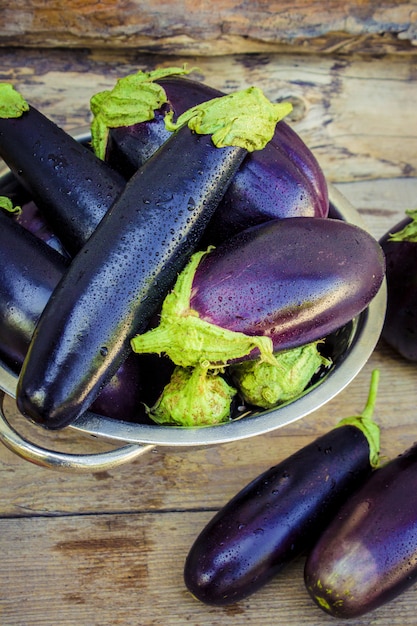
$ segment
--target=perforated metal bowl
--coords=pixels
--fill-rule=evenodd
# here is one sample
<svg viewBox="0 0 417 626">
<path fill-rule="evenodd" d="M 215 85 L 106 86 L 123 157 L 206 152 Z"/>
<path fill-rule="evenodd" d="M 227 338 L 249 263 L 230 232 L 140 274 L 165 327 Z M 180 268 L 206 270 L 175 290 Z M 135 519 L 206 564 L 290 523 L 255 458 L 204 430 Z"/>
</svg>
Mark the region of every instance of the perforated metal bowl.
<svg viewBox="0 0 417 626">
<path fill-rule="evenodd" d="M 386 286 L 384 282 L 376 296 L 366 310 L 333 337 L 334 346 L 333 365 L 322 377 L 297 400 L 274 409 L 252 412 L 249 416 L 216 426 L 200 428 L 186 428 L 126 422 L 121 415 L 119 421 L 87 411 L 67 429 L 95 436 L 114 443 L 118 446 L 110 452 L 79 455 L 56 452 L 38 446 L 21 437 L 5 416 L 4 410 L 0 410 L 0 441 L 24 459 L 49 468 L 77 471 L 95 471 L 109 468 L 131 460 L 157 446 L 174 447 L 192 447 L 219 444 L 248 438 L 267 433 L 296 421 L 315 411 L 333 398 L 351 382 L 364 366 L 374 349 L 381 333 L 386 307 Z M 359 214 L 351 205 L 333 186 L 329 184 L 329 196 L 332 214 L 350 223 L 366 228 Z M 0 361 L 0 391 L 3 405 L 4 394 L 15 397 L 17 381 L 17 376 Z M 80 131 L 74 135 L 78 141 L 88 141 L 88 131 Z M 7 173 L 7 168 L 0 172 L 0 185 Z"/>
</svg>

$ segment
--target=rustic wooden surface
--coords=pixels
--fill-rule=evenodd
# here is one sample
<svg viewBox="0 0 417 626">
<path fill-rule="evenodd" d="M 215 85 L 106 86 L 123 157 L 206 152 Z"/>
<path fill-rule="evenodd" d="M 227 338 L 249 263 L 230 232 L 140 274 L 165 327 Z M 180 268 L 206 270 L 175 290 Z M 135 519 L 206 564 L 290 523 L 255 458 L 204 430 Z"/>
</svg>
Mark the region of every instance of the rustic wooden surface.
<svg viewBox="0 0 417 626">
<path fill-rule="evenodd" d="M 132 463 L 109 471 L 78 475 L 47 470 L 25 462 L 5 448 L 0 446 L 0 623 L 4 626 L 41 626 L 82 624 L 86 626 L 163 626 L 180 625 L 203 626 L 254 625 L 322 626 L 340 623 L 317 609 L 307 596 L 302 579 L 303 558 L 298 559 L 262 591 L 228 608 L 208 608 L 192 598 L 183 586 L 182 571 L 185 557 L 195 537 L 216 510 L 252 478 L 333 427 L 340 418 L 361 410 L 365 402 L 372 368 L 378 367 L 382 375 L 375 416 L 382 430 L 382 454 L 389 457 L 399 454 L 417 439 L 417 403 L 416 366 L 400 359 L 381 341 L 364 369 L 349 386 L 323 408 L 286 428 L 244 441 L 191 450 L 158 448 Z M 130 53 L 77 50 L 33 50 L 5 49 L 0 52 L 0 80 L 10 80 L 34 104 L 69 130 L 89 122 L 88 100 L 91 94 L 112 85 L 117 77 L 134 70 L 187 62 L 200 68 L 198 76 L 210 84 L 227 91 L 254 83 L 264 88 L 271 98 L 291 98 L 295 105 L 292 124 L 317 155 L 328 178 L 357 207 L 371 232 L 378 238 L 403 216 L 403 210 L 417 205 L 417 127 L 415 101 L 417 76 L 416 56 L 354 57 L 299 55 L 235 55 L 224 58 L 153 57 Z M 99 451 L 109 445 L 68 431 L 60 433 L 41 433 L 15 414 L 14 403 L 9 399 L 6 406 L 14 425 L 41 444 L 69 451 Z M 415 626 L 417 595 L 416 586 L 396 600 L 363 618 L 352 621 L 357 626 Z"/>
<path fill-rule="evenodd" d="M 209 2 L 197 2 L 190 0 L 156 3 L 149 0 L 107 0 L 101 3 L 94 0 L 68 0 L 64 7 L 59 0 L 44 1 L 20 0 L 10 4 L 4 3 L 2 24 L 0 28 L 0 45 L 18 46 L 129 47 L 139 51 L 169 54 L 187 54 L 218 55 L 254 52 L 276 52 L 288 45 L 297 50 L 314 50 L 322 52 L 397 52 L 412 53 L 417 40 L 417 6 L 415 1 L 398 1 L 352 0 L 347 2 L 315 0 L 258 0 L 243 3 L 237 0 L 213 0 Z"/>
</svg>

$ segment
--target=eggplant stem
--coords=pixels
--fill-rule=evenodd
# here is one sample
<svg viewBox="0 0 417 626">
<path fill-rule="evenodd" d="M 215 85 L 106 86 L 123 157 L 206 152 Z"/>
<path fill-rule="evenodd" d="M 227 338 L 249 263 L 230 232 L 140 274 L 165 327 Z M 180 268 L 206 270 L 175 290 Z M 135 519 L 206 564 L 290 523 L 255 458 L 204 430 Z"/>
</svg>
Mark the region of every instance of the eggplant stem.
<svg viewBox="0 0 417 626">
<path fill-rule="evenodd" d="M 369 446 L 369 452 L 370 464 L 372 468 L 378 467 L 380 463 L 380 431 L 379 426 L 373 421 L 373 416 L 376 400 L 379 381 L 379 369 L 373 369 L 371 376 L 371 381 L 366 404 L 361 414 L 345 418 L 338 423 L 336 427 L 349 425 L 354 426 L 361 430 L 368 442 Z"/>
<path fill-rule="evenodd" d="M 372 371 L 371 378 L 370 386 L 367 401 L 365 407 L 361 415 L 363 419 L 372 419 L 375 407 L 378 389 L 380 371 L 376 369 Z"/>
</svg>

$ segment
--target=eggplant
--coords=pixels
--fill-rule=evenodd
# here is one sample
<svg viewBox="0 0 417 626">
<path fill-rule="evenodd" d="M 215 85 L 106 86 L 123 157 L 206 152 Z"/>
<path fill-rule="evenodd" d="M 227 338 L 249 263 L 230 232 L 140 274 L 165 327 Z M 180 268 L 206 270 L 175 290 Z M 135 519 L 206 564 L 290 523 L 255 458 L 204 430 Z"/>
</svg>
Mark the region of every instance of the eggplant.
<svg viewBox="0 0 417 626">
<path fill-rule="evenodd" d="M 373 371 L 368 400 L 362 415 L 344 419 L 334 428 L 254 479 L 221 508 L 197 537 L 186 558 L 184 569 L 185 585 L 195 598 L 209 605 L 225 605 L 237 602 L 257 591 L 293 560 L 311 547 L 324 526 L 332 519 L 342 502 L 363 483 L 379 462 L 379 428 L 372 419 L 379 377 L 378 369 Z"/>
<path fill-rule="evenodd" d="M 34 334 L 20 374 L 17 389 L 17 405 L 23 414 L 50 428 L 60 428 L 73 422 L 97 396 L 99 390 L 117 370 L 130 352 L 130 340 L 137 332 L 143 332 L 158 310 L 165 295 L 197 246 L 206 225 L 247 150 L 239 144 L 242 138 L 242 116 L 247 110 L 245 104 L 248 100 L 255 107 L 256 119 L 249 125 L 248 148 L 252 149 L 268 140 L 284 108 L 269 102 L 259 90 L 250 89 L 210 103 L 194 115 L 192 122 L 181 127 L 128 182 L 123 193 L 106 214 L 88 241 L 76 256 L 43 312 Z M 219 107 L 224 125 L 219 129 Z M 211 132 L 207 122 L 214 128 Z"/>
<path fill-rule="evenodd" d="M 95 156 L 90 149 L 77 141 L 34 107 L 27 104 L 17 92 L 11 89 L 9 83 L 1 83 L 0 88 L 0 101 L 5 101 L 7 94 L 14 100 L 23 101 L 21 114 L 16 117 L 2 117 L 10 113 L 1 111 L 0 116 L 0 154 L 19 182 L 29 192 L 55 234 L 61 241 L 69 255 L 74 255 L 90 236 L 99 222 L 126 185 L 124 178 L 107 164 Z"/>
<path fill-rule="evenodd" d="M 15 218 L 17 222 L 51 247 L 57 250 L 61 255 L 69 257 L 69 256 L 60 239 L 58 238 L 44 218 L 38 207 L 33 201 L 29 201 L 21 207 L 21 211 Z"/>
<path fill-rule="evenodd" d="M 150 73 L 147 79 L 160 86 L 166 96 L 155 101 L 152 119 L 143 119 L 150 116 L 138 112 L 135 123 L 116 125 L 108 128 L 107 141 L 104 147 L 97 147 L 95 152 L 128 179 L 151 157 L 170 136 L 172 132 L 167 129 L 164 121 L 167 114 L 173 112 L 175 119 L 192 107 L 225 94 L 203 83 L 186 78 L 177 74 L 185 73 L 180 71 L 168 77 L 156 78 L 159 74 Z M 91 106 L 94 116 L 99 116 L 102 110 L 102 103 L 96 101 L 102 91 L 91 99 Z M 124 95 L 131 95 L 132 100 L 137 100 L 141 94 L 140 85 L 131 90 L 129 87 Z M 120 88 L 123 82 L 131 80 L 132 74 L 117 81 L 116 87 Z M 114 106 L 119 107 L 120 100 L 118 97 Z M 94 138 L 94 120 L 92 126 L 92 134 Z"/>
<path fill-rule="evenodd" d="M 394 350 L 398 354 L 405 359 L 412 362 L 417 362 L 417 210 L 406 212 L 407 216 L 381 238 L 380 243 L 385 255 L 386 259 L 387 303 L 386 315 L 381 336 Z"/>
<path fill-rule="evenodd" d="M 415 583 L 417 576 L 417 502 L 414 496 L 417 488 L 417 447 L 415 443 L 409 450 L 377 469 L 342 506 L 313 547 L 306 561 L 304 576 L 307 590 L 316 604 L 327 613 L 341 619 L 355 618 L 372 611 L 392 600 Z"/>
<path fill-rule="evenodd" d="M 227 239 L 235 233 L 248 227 L 271 219 L 295 216 L 312 216 L 327 217 L 329 209 L 328 192 L 324 175 L 315 157 L 297 134 L 282 120 L 276 127 L 273 137 L 263 150 L 251 153 L 244 160 L 233 179 L 210 223 L 204 238 L 207 243 L 216 244 Z M 153 119 L 127 126 L 122 120 L 121 125 L 109 128 L 107 149 L 104 154 L 113 167 L 129 176 L 151 156 L 169 136 L 164 120 L 168 112 L 176 119 L 191 107 L 224 94 L 200 82 L 174 75 L 155 80 L 166 92 L 167 101 L 159 108 L 155 109 Z M 130 76 L 118 81 L 115 96 L 115 108 L 120 101 L 119 89 L 123 80 L 130 80 Z M 140 88 L 135 87 L 131 94 L 132 99 L 140 96 Z M 93 109 L 99 116 L 100 106 L 93 100 Z"/>
<path fill-rule="evenodd" d="M 0 210 L 0 359 L 15 375 L 19 373 L 37 322 L 55 288 L 67 269 L 69 261 L 14 220 L 12 216 L 4 215 Z M 91 410 L 106 416 L 130 421 L 138 419 L 141 413 L 146 416 L 141 404 L 143 387 L 140 370 L 142 365 L 133 354 L 123 364 L 97 398 Z"/>
<path fill-rule="evenodd" d="M 0 208 L 12 214 L 14 219 L 24 227 L 62 254 L 68 256 L 61 242 L 50 227 L 36 205 L 28 194 L 24 191 L 15 178 L 12 172 L 8 172 L 2 179 L 0 189 Z"/>
<path fill-rule="evenodd" d="M 163 302 L 159 326 L 133 338 L 131 344 L 136 353 L 166 353 L 174 363 L 183 367 L 197 366 L 202 363 L 216 367 L 259 356 L 268 361 L 273 353 L 307 344 L 323 338 L 344 325 L 366 308 L 378 291 L 384 276 L 384 258 L 378 242 L 364 230 L 354 225 L 336 219 L 300 217 L 272 221 L 247 229 L 216 248 L 196 253 L 178 279 L 174 288 Z"/>
</svg>

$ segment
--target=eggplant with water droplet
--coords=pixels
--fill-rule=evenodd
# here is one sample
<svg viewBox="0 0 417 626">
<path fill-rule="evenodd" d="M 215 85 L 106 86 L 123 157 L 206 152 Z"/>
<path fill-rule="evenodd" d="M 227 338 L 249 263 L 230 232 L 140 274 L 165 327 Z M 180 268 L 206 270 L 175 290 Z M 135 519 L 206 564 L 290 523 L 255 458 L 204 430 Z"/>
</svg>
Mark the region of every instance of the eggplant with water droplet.
<svg viewBox="0 0 417 626">
<path fill-rule="evenodd" d="M 395 598 L 408 589 L 417 579 L 417 500 L 415 496 L 417 488 L 417 445 L 414 444 L 409 450 L 377 469 L 342 506 L 315 544 L 306 561 L 304 577 L 307 590 L 316 604 L 327 613 L 339 619 L 353 619 L 370 612 Z"/>
<path fill-rule="evenodd" d="M 257 114 L 247 139 L 250 149 L 263 145 L 272 134 L 275 124 L 289 108 L 271 104 L 259 90 L 251 89 L 211 102 L 200 111 L 194 111 L 192 121 L 182 126 L 130 180 L 121 195 L 104 217 L 86 244 L 75 257 L 40 318 L 23 365 L 17 388 L 17 404 L 23 414 L 51 428 L 59 428 L 73 422 L 90 404 L 131 351 L 130 340 L 136 333 L 144 331 L 180 272 L 197 246 L 207 224 L 237 168 L 248 151 L 234 140 L 242 138 L 241 125 L 247 99 L 253 104 Z M 227 134 L 218 127 L 219 107 L 225 115 Z M 206 124 L 214 123 L 215 133 Z"/>
<path fill-rule="evenodd" d="M 3 363 L 15 373 L 19 373 L 35 328 L 41 314 L 59 281 L 67 270 L 69 261 L 14 220 L 12 216 L 5 215 L 0 210 L 0 357 Z M 141 406 L 142 376 L 140 372 L 141 362 L 132 354 L 122 365 L 109 383 L 101 392 L 91 409 L 109 417 L 130 420 L 137 419 Z"/>
<path fill-rule="evenodd" d="M 0 88 L 0 103 L 6 99 L 15 101 L 14 111 L 0 109 L 0 155 L 12 171 L 16 178 L 29 192 L 55 234 L 60 239 L 68 253 L 72 255 L 84 244 L 106 212 L 125 187 L 125 179 L 107 164 L 95 156 L 91 150 L 77 141 L 34 107 L 29 105 L 8 83 L 1 83 Z"/>
<path fill-rule="evenodd" d="M 211 244 L 216 244 L 227 239 L 235 233 L 248 227 L 271 219 L 298 216 L 311 216 L 326 217 L 329 209 L 327 185 L 322 171 L 315 157 L 295 131 L 286 122 L 281 122 L 276 127 L 273 137 L 263 150 L 249 153 L 234 176 L 209 225 L 204 240 Z M 121 116 L 119 124 L 115 119 L 112 111 L 111 123 L 115 125 L 108 130 L 108 142 L 104 153 L 111 164 L 129 176 L 166 141 L 170 133 L 165 126 L 164 119 L 168 111 L 177 119 L 189 108 L 224 94 L 200 82 L 175 75 L 154 80 L 165 90 L 166 98 L 162 106 L 154 109 L 154 117 L 143 122 L 126 124 L 125 117 Z M 131 81 L 132 75 L 119 80 L 115 88 L 115 109 L 122 113 L 122 106 L 140 97 L 141 86 L 135 83 L 132 90 L 129 85 L 123 92 L 124 100 L 119 99 L 123 81 Z M 93 98 L 94 108 L 98 117 L 103 111 Z M 148 88 L 150 83 L 143 80 L 142 88 Z M 159 106 L 159 99 L 154 107 Z"/>
<path fill-rule="evenodd" d="M 187 556 L 184 569 L 185 585 L 195 598 L 209 605 L 225 605 L 237 602 L 257 591 L 294 559 L 312 546 L 324 526 L 332 519 L 342 502 L 363 483 L 379 461 L 379 428 L 372 419 L 379 374 L 376 369 L 372 376 L 368 401 L 362 415 L 344 419 L 338 426 L 255 478 L 226 504 L 212 519 L 197 537 Z"/>
<path fill-rule="evenodd" d="M 299 217 L 272 221 L 246 230 L 214 249 L 196 253 L 178 279 L 174 289 L 166 297 L 162 307 L 159 326 L 132 339 L 132 348 L 138 353 L 166 353 L 174 363 L 183 367 L 193 367 L 204 363 L 208 367 L 217 367 L 260 355 L 267 361 L 271 353 L 298 347 L 324 338 L 351 320 L 365 309 L 377 293 L 384 277 L 384 258 L 378 242 L 363 229 L 339 219 Z"/>
<path fill-rule="evenodd" d="M 381 238 L 380 242 L 386 258 L 387 304 L 386 315 L 382 332 L 382 337 L 399 355 L 408 360 L 413 362 L 417 361 L 417 210 L 407 212 L 407 216 Z"/>
</svg>

